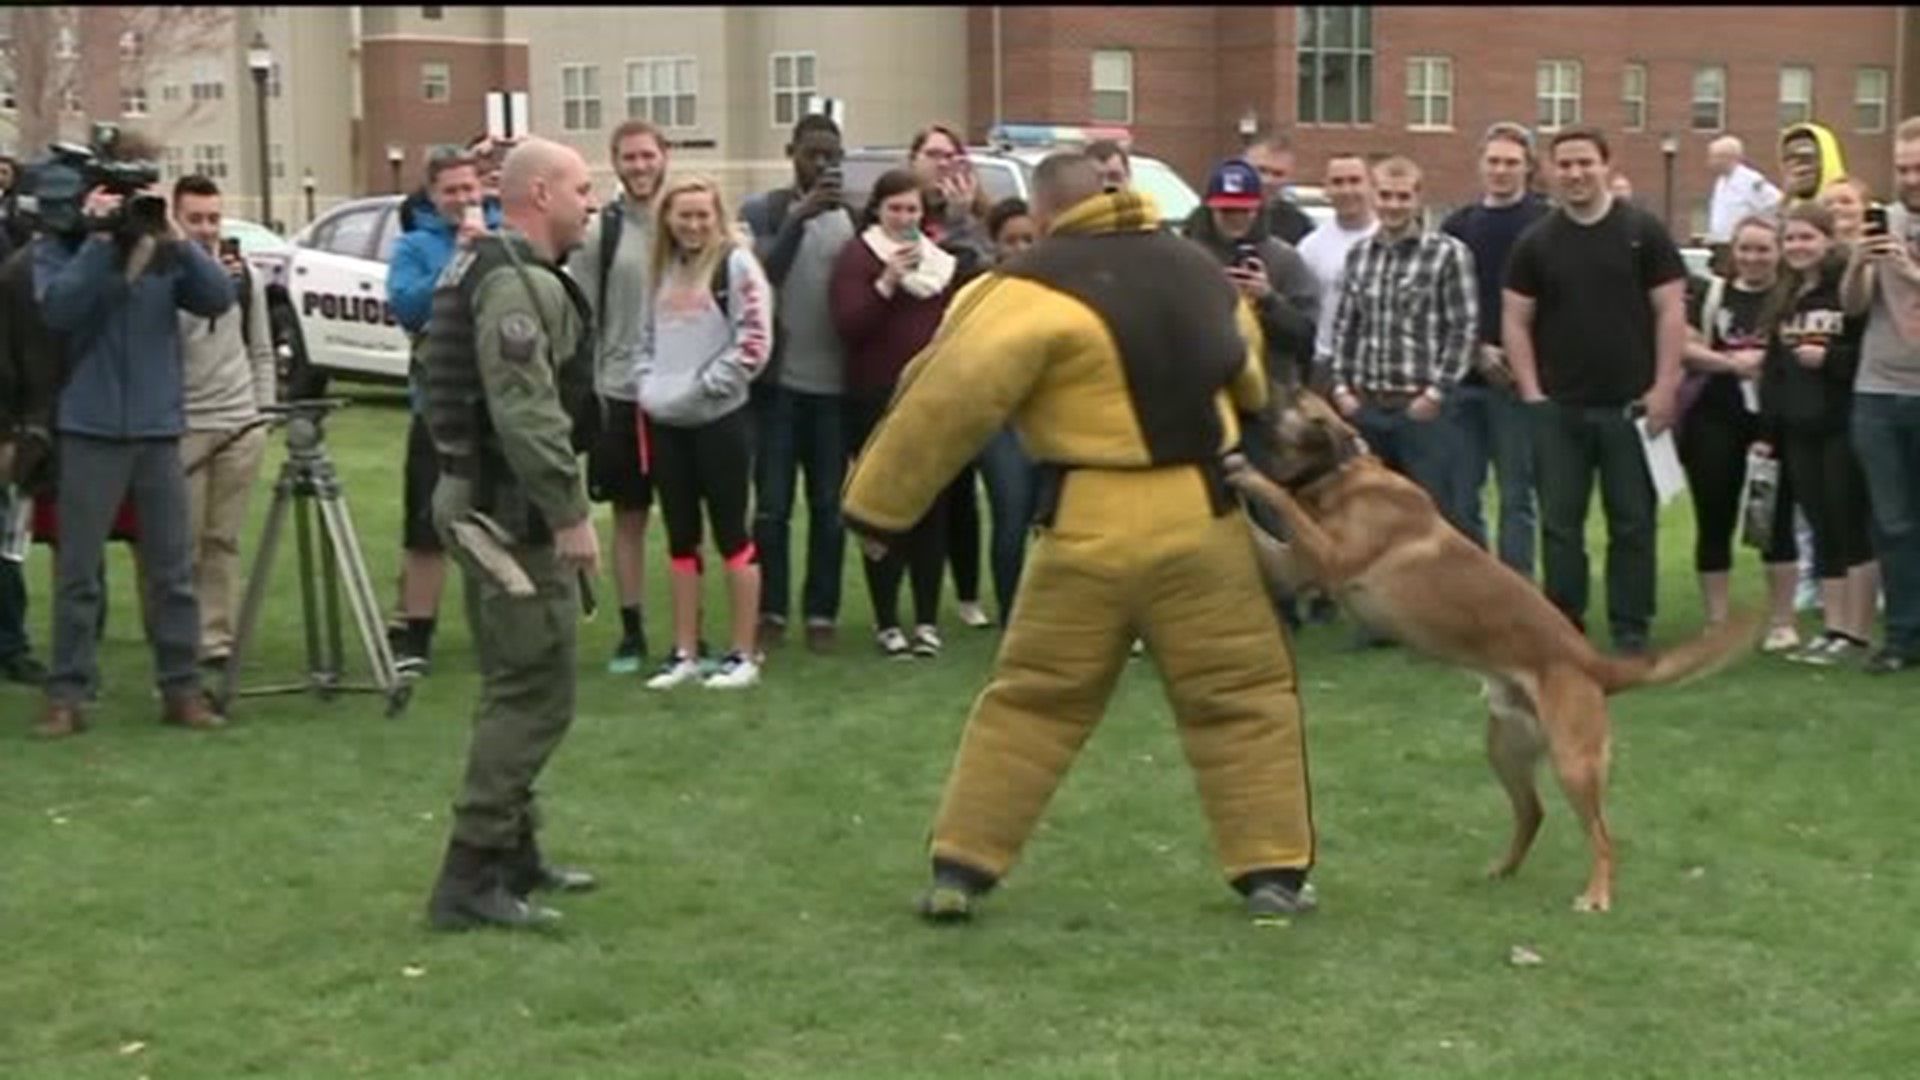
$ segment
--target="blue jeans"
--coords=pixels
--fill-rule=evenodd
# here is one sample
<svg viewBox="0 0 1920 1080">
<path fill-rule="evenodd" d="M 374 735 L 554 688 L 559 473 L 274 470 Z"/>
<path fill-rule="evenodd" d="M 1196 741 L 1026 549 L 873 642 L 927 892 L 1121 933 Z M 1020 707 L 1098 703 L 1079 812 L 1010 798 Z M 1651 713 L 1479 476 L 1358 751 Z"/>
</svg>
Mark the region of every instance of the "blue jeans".
<svg viewBox="0 0 1920 1080">
<path fill-rule="evenodd" d="M 1481 501 L 1490 464 L 1498 482 L 1498 556 L 1510 567 L 1530 579 L 1534 572 L 1537 523 L 1534 498 L 1531 430 L 1529 419 L 1515 392 L 1498 386 L 1461 384 L 1449 396 L 1446 419 L 1456 431 L 1454 497 L 1460 501 L 1454 517 L 1468 537 L 1484 549 L 1490 545 Z"/>
<path fill-rule="evenodd" d="M 1404 408 L 1385 408 L 1363 402 L 1354 418 L 1354 424 L 1374 454 L 1390 467 L 1411 479 L 1430 495 L 1443 515 L 1458 528 L 1462 527 L 1457 517 L 1460 501 L 1453 496 L 1454 479 L 1453 460 L 1458 454 L 1456 433 L 1443 415 L 1427 422 L 1413 419 Z"/>
<path fill-rule="evenodd" d="M 30 642 L 26 628 L 27 602 L 23 565 L 0 559 L 0 665 L 25 657 L 30 653 Z M 15 508 L 9 499 L 6 489 L 0 487 L 0 526 L 7 522 Z M 30 500 L 22 493 L 19 501 L 24 504 Z M 26 506 L 21 506 L 21 512 L 30 512 Z"/>
<path fill-rule="evenodd" d="M 1038 467 L 1027 457 L 1012 429 L 1002 429 L 987 446 L 979 460 L 979 470 L 986 486 L 991 515 L 990 563 L 1001 624 L 1008 622 L 1024 564 L 1027 542 L 1036 506 Z"/>
<path fill-rule="evenodd" d="M 1886 649 L 1904 657 L 1920 657 L 1920 397 L 1859 393 L 1853 400 L 1851 431 L 1854 449 L 1866 476 L 1871 504 L 1874 547 L 1880 561 L 1885 598 Z"/>
<path fill-rule="evenodd" d="M 755 458 L 755 504 L 754 537 L 762 574 L 761 615 L 786 620 L 791 600 L 790 569 L 790 526 L 799 470 L 805 471 L 808 516 L 806 577 L 802 589 L 803 618 L 831 623 L 837 620 L 841 597 L 845 534 L 839 504 L 847 460 L 844 439 L 844 399 L 837 395 L 815 395 L 770 385 L 756 401 L 758 431 Z"/>
</svg>

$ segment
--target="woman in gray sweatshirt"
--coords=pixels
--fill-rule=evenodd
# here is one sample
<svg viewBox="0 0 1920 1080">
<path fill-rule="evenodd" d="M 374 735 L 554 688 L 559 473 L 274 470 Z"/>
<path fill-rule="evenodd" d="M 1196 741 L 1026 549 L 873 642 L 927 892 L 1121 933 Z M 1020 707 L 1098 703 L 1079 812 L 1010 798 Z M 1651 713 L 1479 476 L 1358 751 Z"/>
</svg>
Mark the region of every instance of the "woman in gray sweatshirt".
<svg viewBox="0 0 1920 1080">
<path fill-rule="evenodd" d="M 750 384 L 764 369 L 771 350 L 774 295 L 753 253 L 732 241 L 721 194 L 713 180 L 697 176 L 673 180 L 659 198 L 652 271 L 656 290 L 635 366 L 637 401 L 646 420 L 641 437 L 641 467 L 650 475 L 666 524 L 669 540 L 674 647 L 647 686 L 665 690 L 699 680 L 710 689 L 738 689 L 754 685 L 760 677 L 756 644 L 760 577 L 750 523 L 751 421 L 746 409 Z M 712 672 L 704 675 L 696 657 L 699 626 L 701 513 L 703 505 L 729 576 L 731 649 Z"/>
</svg>

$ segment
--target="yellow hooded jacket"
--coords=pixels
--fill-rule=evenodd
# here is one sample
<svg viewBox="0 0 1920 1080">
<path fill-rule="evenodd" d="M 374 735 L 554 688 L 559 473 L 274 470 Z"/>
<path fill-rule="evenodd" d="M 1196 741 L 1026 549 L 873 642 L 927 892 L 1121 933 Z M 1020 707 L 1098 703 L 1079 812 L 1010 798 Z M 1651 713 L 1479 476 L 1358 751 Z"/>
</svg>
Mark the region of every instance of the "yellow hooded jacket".
<svg viewBox="0 0 1920 1080">
<path fill-rule="evenodd" d="M 1792 125 L 1782 131 L 1779 142 L 1782 172 L 1781 181 L 1785 207 L 1814 199 L 1827 184 L 1846 175 L 1841 148 L 1838 140 L 1830 130 L 1820 124 L 1808 122 Z M 1785 151 L 1787 143 L 1797 137 L 1811 137 L 1817 145 L 1819 154 L 1819 168 L 1812 195 L 1801 196 L 1787 189 L 1791 183 L 1785 167 Z"/>
<path fill-rule="evenodd" d="M 1263 342 L 1255 315 L 1200 247 L 1159 229 L 1159 212 L 1143 193 L 1124 191 L 1091 197 L 1057 218 L 1043 244 L 963 288 L 933 339 L 906 369 L 887 412 L 861 452 L 846 482 L 842 507 L 850 529 L 887 540 L 909 530 L 966 463 L 1009 423 L 1038 463 L 1129 470 L 1213 461 L 1239 441 L 1237 411 L 1262 409 L 1268 396 Z"/>
</svg>

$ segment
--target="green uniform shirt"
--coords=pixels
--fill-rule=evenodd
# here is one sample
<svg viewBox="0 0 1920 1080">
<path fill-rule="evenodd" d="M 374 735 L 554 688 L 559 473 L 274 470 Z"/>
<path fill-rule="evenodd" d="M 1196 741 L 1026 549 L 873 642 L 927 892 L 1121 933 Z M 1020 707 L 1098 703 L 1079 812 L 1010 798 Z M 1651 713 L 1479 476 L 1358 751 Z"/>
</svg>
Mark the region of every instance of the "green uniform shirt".
<svg viewBox="0 0 1920 1080">
<path fill-rule="evenodd" d="M 572 447 L 572 422 L 560 398 L 558 377 L 559 367 L 575 354 L 587 330 L 553 264 L 531 255 L 522 236 L 503 230 L 506 238 L 524 256 L 527 272 L 524 276 L 511 265 L 497 266 L 478 282 L 473 294 L 477 363 L 491 421 L 491 439 L 528 500 L 554 532 L 582 522 L 590 513 L 580 463 Z"/>
</svg>

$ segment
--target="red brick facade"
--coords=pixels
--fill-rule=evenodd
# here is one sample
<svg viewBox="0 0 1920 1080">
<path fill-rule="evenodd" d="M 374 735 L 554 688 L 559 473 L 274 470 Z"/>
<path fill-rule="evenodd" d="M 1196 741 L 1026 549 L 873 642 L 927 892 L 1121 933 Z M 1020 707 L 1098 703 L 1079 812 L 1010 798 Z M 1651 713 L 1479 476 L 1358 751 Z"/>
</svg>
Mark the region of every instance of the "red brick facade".
<svg viewBox="0 0 1920 1080">
<path fill-rule="evenodd" d="M 1851 169 L 1883 193 L 1890 182 L 1890 132 L 1905 97 L 1896 68 L 1897 41 L 1908 29 L 1897 7 L 1778 8 L 1376 7 L 1371 9 L 1373 58 L 1371 125 L 1314 126 L 1297 124 L 1296 7 L 1001 7 L 1002 120 L 1082 124 L 1090 120 L 1092 52 L 1097 48 L 1133 51 L 1134 142 L 1139 150 L 1168 160 L 1198 187 L 1212 164 L 1239 148 L 1238 121 L 1251 108 L 1263 128 L 1276 125 L 1294 136 L 1302 182 L 1316 182 L 1327 154 L 1337 150 L 1407 153 L 1425 168 L 1429 201 L 1454 204 L 1472 196 L 1476 136 L 1495 120 L 1536 121 L 1536 62 L 1546 60 L 1580 61 L 1582 121 L 1603 127 L 1614 143 L 1617 168 L 1629 175 L 1641 200 L 1657 210 L 1664 195 L 1661 135 L 1671 132 L 1680 138 L 1674 173 L 1676 217 L 1704 201 L 1712 183 L 1705 166 L 1706 145 L 1720 133 L 1690 131 L 1693 72 L 1702 65 L 1723 65 L 1727 72 L 1726 132 L 1741 136 L 1758 166 L 1776 172 L 1779 71 L 1783 64 L 1814 68 L 1814 116 L 1836 130 Z M 1453 69 L 1452 130 L 1443 132 L 1408 131 L 1407 60 L 1416 56 L 1448 57 Z M 970 26 L 970 113 L 981 136 L 994 119 L 992 9 L 975 7 Z M 1888 130 L 1874 135 L 1853 130 L 1854 72 L 1862 66 L 1884 67 L 1890 77 Z M 1643 131 L 1624 132 L 1623 67 L 1630 61 L 1647 65 L 1647 116 Z"/>
<path fill-rule="evenodd" d="M 525 91 L 528 87 L 528 51 L 526 45 L 405 39 L 368 40 L 363 53 L 365 127 L 358 135 L 358 156 L 362 169 L 361 183 L 367 192 L 393 191 L 392 173 L 386 150 L 391 145 L 403 146 L 407 153 L 400 169 L 402 191 L 420 184 L 428 151 L 439 144 L 464 144 L 485 130 L 485 95 L 492 90 Z M 422 66 L 431 62 L 446 63 L 450 69 L 450 99 L 431 103 L 423 98 Z"/>
</svg>

